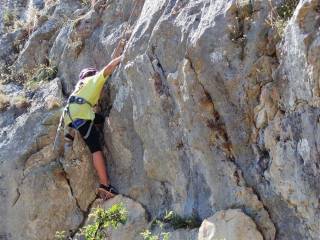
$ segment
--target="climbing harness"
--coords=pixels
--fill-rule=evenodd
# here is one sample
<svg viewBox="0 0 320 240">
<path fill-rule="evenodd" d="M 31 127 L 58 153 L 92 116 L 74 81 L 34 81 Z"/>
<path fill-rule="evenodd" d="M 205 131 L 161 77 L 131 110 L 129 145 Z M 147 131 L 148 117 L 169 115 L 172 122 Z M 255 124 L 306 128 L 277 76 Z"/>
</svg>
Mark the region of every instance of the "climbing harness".
<svg viewBox="0 0 320 240">
<path fill-rule="evenodd" d="M 57 146 L 60 134 L 61 131 L 63 127 L 65 128 L 70 126 L 64 126 L 64 120 L 66 113 L 70 119 L 72 123 L 72 128 L 77 129 L 77 130 L 86 123 L 86 121 L 82 119 L 73 119 L 70 112 L 70 104 L 78 104 L 82 105 L 83 104 L 87 104 L 91 107 L 93 107 L 93 106 L 90 102 L 83 98 L 78 96 L 71 95 L 68 100 L 63 112 L 63 113 L 60 118 L 59 124 L 57 130 L 53 147 L 53 150 L 55 150 Z M 92 129 L 93 123 L 93 121 L 91 121 L 90 125 L 86 134 L 83 138 L 86 139 L 88 138 Z M 73 140 L 73 136 L 67 131 L 66 135 L 65 133 L 65 138 L 67 138 L 71 140 Z"/>
</svg>

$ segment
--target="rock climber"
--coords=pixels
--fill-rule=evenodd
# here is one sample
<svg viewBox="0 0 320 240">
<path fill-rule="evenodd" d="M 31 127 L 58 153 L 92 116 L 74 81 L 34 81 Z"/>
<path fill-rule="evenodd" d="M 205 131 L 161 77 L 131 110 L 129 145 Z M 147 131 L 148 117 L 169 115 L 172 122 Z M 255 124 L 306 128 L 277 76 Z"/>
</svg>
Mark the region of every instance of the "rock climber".
<svg viewBox="0 0 320 240">
<path fill-rule="evenodd" d="M 93 111 L 93 106 L 97 104 L 99 100 L 101 92 L 106 81 L 121 61 L 123 50 L 126 42 L 123 38 L 119 43 L 113 55 L 113 60 L 100 71 L 94 68 L 86 68 L 81 71 L 79 75 L 79 80 L 74 90 L 70 96 L 64 112 L 64 125 L 75 129 L 79 132 L 92 154 L 93 164 L 99 178 L 100 185 L 97 189 L 97 194 L 105 200 L 113 197 L 119 193 L 116 188 L 110 184 L 104 157 L 99 139 L 99 133 L 96 124 L 104 124 L 104 118 Z M 73 140 L 73 136 L 67 133 L 64 137 Z"/>
</svg>

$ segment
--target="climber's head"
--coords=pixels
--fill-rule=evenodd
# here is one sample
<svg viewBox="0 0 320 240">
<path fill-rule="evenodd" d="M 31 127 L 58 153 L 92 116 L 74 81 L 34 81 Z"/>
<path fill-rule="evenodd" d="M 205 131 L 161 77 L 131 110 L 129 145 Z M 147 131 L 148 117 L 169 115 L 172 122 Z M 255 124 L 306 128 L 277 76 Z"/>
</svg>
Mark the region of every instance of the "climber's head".
<svg viewBox="0 0 320 240">
<path fill-rule="evenodd" d="M 79 79 L 82 80 L 86 78 L 87 77 L 92 76 L 96 74 L 98 70 L 96 68 L 92 68 L 93 67 L 89 68 L 86 68 L 82 70 L 81 71 L 79 75 Z"/>
</svg>

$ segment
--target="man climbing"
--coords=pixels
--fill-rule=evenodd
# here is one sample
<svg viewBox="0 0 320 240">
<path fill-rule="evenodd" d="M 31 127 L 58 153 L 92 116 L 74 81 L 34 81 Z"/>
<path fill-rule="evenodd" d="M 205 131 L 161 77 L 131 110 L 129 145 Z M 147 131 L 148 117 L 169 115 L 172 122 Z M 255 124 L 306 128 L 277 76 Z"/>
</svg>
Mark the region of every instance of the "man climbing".
<svg viewBox="0 0 320 240">
<path fill-rule="evenodd" d="M 112 73 L 121 61 L 121 55 L 125 45 L 125 40 L 121 40 L 118 45 L 113 55 L 113 60 L 100 71 L 94 68 L 89 68 L 83 69 L 80 73 L 78 82 L 74 90 L 70 96 L 64 112 L 64 124 L 74 129 L 78 130 L 86 144 L 89 148 L 92 155 L 94 168 L 96 169 L 99 179 L 100 184 L 97 190 L 97 194 L 105 200 L 114 197 L 119 192 L 110 183 L 101 146 L 99 140 L 99 131 L 95 125 L 96 124 L 104 124 L 104 119 L 101 115 L 94 113 L 92 107 L 98 103 L 102 89 L 107 79 Z M 67 134 L 65 137 L 72 139 L 73 137 Z"/>
</svg>

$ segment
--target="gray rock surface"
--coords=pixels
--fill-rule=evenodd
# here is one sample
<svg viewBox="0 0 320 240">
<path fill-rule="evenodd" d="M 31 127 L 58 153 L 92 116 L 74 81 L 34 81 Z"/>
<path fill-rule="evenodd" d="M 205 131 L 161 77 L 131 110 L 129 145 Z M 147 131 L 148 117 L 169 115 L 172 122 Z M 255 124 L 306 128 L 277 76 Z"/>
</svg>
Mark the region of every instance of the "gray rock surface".
<svg viewBox="0 0 320 240">
<path fill-rule="evenodd" d="M 0 63 L 10 65 L 19 72 L 32 72 L 42 64 L 58 67 L 58 77 L 30 94 L 19 82 L 2 83 L 0 91 L 9 96 L 25 94 L 31 105 L 19 111 L 12 107 L 0 113 L 0 202 L 0 236 L 9 239 L 52 239 L 56 231 L 64 230 L 74 232 L 81 226 L 94 199 L 94 188 L 97 180 L 92 167 L 90 154 L 78 135 L 71 151 L 53 153 L 51 148 L 60 112 L 55 106 L 61 105 L 76 83 L 79 71 L 86 66 L 103 67 L 108 61 L 124 30 L 129 25 L 132 32 L 121 64 L 109 79 L 108 85 L 104 90 L 100 107 L 107 117 L 104 127 L 105 146 L 104 150 L 112 183 L 125 195 L 142 205 L 151 219 L 161 216 L 168 210 L 173 210 L 183 217 L 197 216 L 202 220 L 228 209 L 241 209 L 248 219 L 255 224 L 264 240 L 318 239 L 320 234 L 320 220 L 319 105 L 319 0 L 301 0 L 281 37 L 270 23 L 270 15 L 275 9 L 271 7 L 286 1 L 212 0 L 141 0 L 97 1 L 95 6 L 83 5 L 83 1 L 6 1 L 0 0 L 0 16 Z M 9 7 L 18 12 L 15 21 L 23 21 L 22 27 L 4 27 L 4 12 Z M 183 238 L 188 230 L 180 229 L 172 238 Z"/>
</svg>

